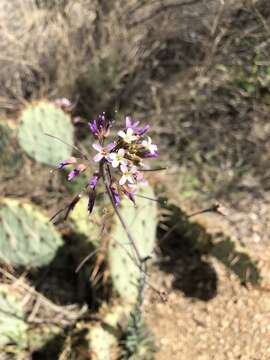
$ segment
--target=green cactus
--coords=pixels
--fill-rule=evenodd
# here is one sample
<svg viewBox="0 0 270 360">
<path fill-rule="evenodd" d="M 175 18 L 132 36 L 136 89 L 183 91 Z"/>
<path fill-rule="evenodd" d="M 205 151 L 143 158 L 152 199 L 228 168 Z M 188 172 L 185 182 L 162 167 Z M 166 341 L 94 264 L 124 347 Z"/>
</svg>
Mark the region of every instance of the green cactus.
<svg viewBox="0 0 270 360">
<path fill-rule="evenodd" d="M 87 211 L 88 199 L 87 197 L 83 197 L 72 212 L 71 211 L 70 218 L 72 221 L 74 230 L 78 233 L 86 237 L 93 245 L 98 246 L 100 241 L 101 233 L 101 209 L 100 207 L 96 206 L 94 212 L 89 216 Z"/>
<path fill-rule="evenodd" d="M 0 289 L 0 350 L 1 354 L 6 345 L 16 345 L 16 347 L 21 349 L 26 347 L 27 343 L 27 325 L 24 321 L 24 312 L 21 304 L 15 295 L 9 290 L 7 286 L 1 284 Z"/>
<path fill-rule="evenodd" d="M 0 258 L 11 265 L 33 267 L 42 266 L 48 264 L 54 257 L 59 247 L 63 244 L 63 240 L 54 228 L 49 222 L 48 218 L 30 204 L 22 204 L 16 200 L 6 199 L 0 200 Z"/>
<path fill-rule="evenodd" d="M 116 337 L 102 327 L 102 325 L 95 325 L 90 331 L 89 339 L 90 341 L 90 347 L 92 354 L 94 354 L 96 360 L 111 360 L 112 358 L 111 356 L 114 351 L 117 351 L 117 341 Z"/>
<path fill-rule="evenodd" d="M 120 351 L 118 341 L 122 334 L 119 330 L 119 326 L 121 322 L 126 322 L 132 309 L 132 307 L 128 304 L 124 306 L 122 305 L 116 305 L 112 306 L 106 314 L 100 314 L 103 319 L 101 323 L 91 326 L 88 337 L 88 341 L 90 342 L 90 348 L 91 352 L 96 360 L 111 360 L 116 358 L 116 355 L 119 355 Z"/>
<path fill-rule="evenodd" d="M 0 123 L 0 165 L 1 163 L 0 170 L 0 179 L 4 180 L 14 176 L 18 171 L 18 170 L 22 165 L 22 157 L 20 153 L 16 147 L 16 142 L 13 133 L 12 128 L 8 124 L 6 120 L 5 121 L 1 120 Z"/>
<path fill-rule="evenodd" d="M 120 296 L 128 302 L 135 303 L 138 296 L 138 280 L 140 276 L 140 271 L 134 260 L 130 256 L 134 256 L 134 252 L 132 247 L 123 228 L 118 219 L 117 219 L 111 231 L 111 240 L 109 250 L 110 273 L 112 278 L 113 284 Z M 151 256 L 155 243 L 157 220 L 157 207 L 156 202 L 144 198 L 136 197 L 137 208 L 127 199 L 123 199 L 120 211 L 125 222 L 137 245 L 141 258 Z M 140 193 L 147 197 L 154 198 L 154 193 L 151 187 L 145 189 Z"/>
<path fill-rule="evenodd" d="M 73 127 L 69 115 L 52 103 L 44 101 L 40 101 L 35 103 L 29 104 L 26 108 L 22 110 L 20 117 L 21 122 L 18 131 L 18 136 L 19 142 L 23 150 L 32 158 L 39 162 L 49 165 L 55 165 L 64 159 L 69 158 L 71 154 L 71 146 L 65 145 L 68 144 L 73 145 Z M 45 135 L 46 133 L 57 137 L 63 140 L 66 144 L 56 139 Z"/>
</svg>

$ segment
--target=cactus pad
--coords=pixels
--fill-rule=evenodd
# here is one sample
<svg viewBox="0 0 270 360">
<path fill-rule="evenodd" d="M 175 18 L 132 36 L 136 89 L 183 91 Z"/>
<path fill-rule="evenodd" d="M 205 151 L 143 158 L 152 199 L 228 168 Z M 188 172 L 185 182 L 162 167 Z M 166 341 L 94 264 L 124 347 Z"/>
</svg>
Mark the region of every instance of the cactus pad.
<svg viewBox="0 0 270 360">
<path fill-rule="evenodd" d="M 134 256 L 134 252 L 132 247 L 123 228 L 118 219 L 117 219 L 111 231 L 111 238 L 109 252 L 110 271 L 114 287 L 123 299 L 132 303 L 136 302 L 138 294 L 138 280 L 140 276 L 140 272 L 135 262 L 130 256 Z M 141 257 L 142 258 L 150 256 L 153 250 L 155 243 L 157 220 L 157 206 L 155 202 L 144 198 L 136 197 L 137 208 L 127 199 L 123 200 L 120 211 L 127 226 L 135 241 Z M 154 196 L 153 191 L 150 187 L 145 189 L 141 194 L 153 198 Z"/>
<path fill-rule="evenodd" d="M 27 326 L 24 320 L 24 313 L 21 304 L 17 298 L 10 292 L 6 286 L 2 285 L 1 284 L 0 291 L 0 352 L 7 345 L 15 345 L 19 348 L 24 348 L 27 344 L 27 332 Z"/>
<path fill-rule="evenodd" d="M 89 337 L 91 353 L 95 355 L 95 360 L 112 360 L 119 357 L 119 345 L 118 341 L 122 331 L 119 331 L 119 326 L 122 322 L 127 320 L 132 309 L 132 307 L 128 305 L 123 306 L 121 305 L 115 305 L 105 314 L 99 314 L 102 318 L 102 324 L 96 324 L 90 328 Z"/>
<path fill-rule="evenodd" d="M 16 142 L 14 138 L 12 130 L 6 121 L 1 120 L 0 123 L 0 165 L 1 163 L 0 170 L 0 177 L 2 180 L 7 178 L 12 177 L 17 173 L 22 164 L 22 158 L 20 153 L 16 147 Z"/>
<path fill-rule="evenodd" d="M 23 150 L 32 158 L 39 162 L 49 165 L 55 165 L 64 159 L 70 157 L 71 153 L 71 147 L 58 140 L 45 135 L 46 133 L 57 137 L 68 144 L 73 145 L 73 127 L 69 115 L 52 103 L 43 101 L 30 104 L 22 110 L 20 118 L 21 121 L 18 132 L 18 136 L 19 142 Z"/>
<path fill-rule="evenodd" d="M 72 212 L 71 211 L 70 218 L 73 223 L 73 227 L 76 232 L 80 234 L 85 236 L 92 244 L 98 246 L 100 241 L 101 233 L 101 223 L 102 219 L 99 213 L 102 210 L 97 206 L 95 210 L 90 216 L 87 211 L 88 201 L 88 197 L 83 197 Z"/>
<path fill-rule="evenodd" d="M 22 266 L 33 267 L 47 265 L 54 257 L 59 247 L 63 244 L 63 240 L 51 224 L 47 218 L 30 204 L 22 204 L 15 200 L 5 199 L 0 201 L 0 258 L 4 261 L 15 266 Z"/>
</svg>

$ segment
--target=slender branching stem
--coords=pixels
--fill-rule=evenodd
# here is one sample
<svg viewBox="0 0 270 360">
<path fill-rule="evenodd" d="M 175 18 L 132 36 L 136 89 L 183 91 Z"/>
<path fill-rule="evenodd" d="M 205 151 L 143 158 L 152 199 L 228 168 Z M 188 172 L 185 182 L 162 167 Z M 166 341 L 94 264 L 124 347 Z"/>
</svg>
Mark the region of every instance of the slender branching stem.
<svg viewBox="0 0 270 360">
<path fill-rule="evenodd" d="M 119 210 L 114 201 L 112 191 L 110 187 L 110 180 L 111 180 L 109 171 L 106 167 L 105 163 L 101 161 L 100 166 L 100 172 L 104 182 L 105 187 L 111 203 L 116 214 L 122 226 L 135 253 L 136 257 L 132 257 L 136 265 L 140 271 L 140 276 L 138 280 L 139 291 L 138 292 L 138 301 L 141 307 L 143 301 L 144 295 L 143 295 L 146 284 L 155 292 L 159 295 L 162 301 L 166 301 L 166 294 L 160 291 L 147 281 L 147 273 L 146 268 L 145 259 L 140 256 L 140 253 L 135 241 L 132 236 Z"/>
<path fill-rule="evenodd" d="M 106 192 L 107 192 L 114 210 L 124 230 L 125 231 L 136 256 L 136 260 L 137 264 L 141 267 L 142 261 L 138 248 L 126 224 L 122 216 L 113 199 L 113 195 L 110 186 L 109 175 L 108 171 L 105 167 L 105 163 L 100 163 L 100 168 L 104 183 L 106 188 Z"/>
</svg>

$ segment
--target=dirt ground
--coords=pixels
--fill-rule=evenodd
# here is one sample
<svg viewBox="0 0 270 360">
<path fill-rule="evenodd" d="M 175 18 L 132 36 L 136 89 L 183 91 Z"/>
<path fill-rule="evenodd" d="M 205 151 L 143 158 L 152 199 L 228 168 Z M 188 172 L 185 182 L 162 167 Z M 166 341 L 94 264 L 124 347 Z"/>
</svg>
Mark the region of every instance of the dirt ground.
<svg viewBox="0 0 270 360">
<path fill-rule="evenodd" d="M 204 214 L 196 217 L 196 221 L 202 224 L 207 233 L 216 234 L 220 232 L 224 233 L 234 240 L 237 248 L 243 249 L 252 258 L 258 269 L 262 280 L 260 285 L 251 285 L 244 282 L 220 261 L 209 253 L 201 254 L 194 262 L 194 254 L 183 247 L 177 247 L 174 242 L 172 251 L 181 253 L 169 259 L 172 263 L 170 269 L 166 268 L 166 273 L 162 270 L 162 266 L 156 266 L 152 274 L 151 282 L 169 292 L 169 300 L 166 304 L 159 302 L 149 289 L 145 308 L 145 312 L 147 321 L 154 333 L 159 350 L 156 355 L 156 360 L 237 360 L 270 360 L 270 302 L 269 283 L 270 265 L 269 232 L 270 228 L 269 209 L 270 202 L 269 195 L 265 194 L 256 198 L 250 194 L 245 194 L 242 200 L 230 208 L 227 218 L 213 214 Z M 179 238 L 179 242 L 186 240 Z"/>
</svg>

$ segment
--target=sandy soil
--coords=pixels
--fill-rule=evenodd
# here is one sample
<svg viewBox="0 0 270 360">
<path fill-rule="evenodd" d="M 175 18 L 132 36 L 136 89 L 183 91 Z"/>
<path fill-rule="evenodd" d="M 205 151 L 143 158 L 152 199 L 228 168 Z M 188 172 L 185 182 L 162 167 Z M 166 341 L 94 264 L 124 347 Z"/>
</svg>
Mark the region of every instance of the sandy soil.
<svg viewBox="0 0 270 360">
<path fill-rule="evenodd" d="M 146 318 L 155 335 L 159 350 L 156 356 L 156 360 L 241 360 L 270 360 L 270 294 L 268 290 L 270 282 L 269 211 L 269 196 L 265 196 L 256 198 L 245 196 L 245 200 L 230 209 L 230 214 L 228 218 L 223 218 L 216 215 L 200 215 L 196 220 L 203 225 L 207 232 L 215 234 L 219 232 L 229 234 L 236 244 L 236 249 L 241 248 L 249 255 L 256 265 L 262 278 L 261 285 L 251 285 L 243 281 L 221 261 L 210 253 L 195 254 L 184 246 L 179 248 L 172 243 L 174 253 L 181 252 L 178 256 L 170 256 L 171 267 L 158 266 L 152 272 L 152 282 L 169 292 L 169 302 L 165 304 L 157 300 L 152 291 L 148 291 L 145 308 Z M 186 241 L 179 238 L 178 241 Z"/>
</svg>

